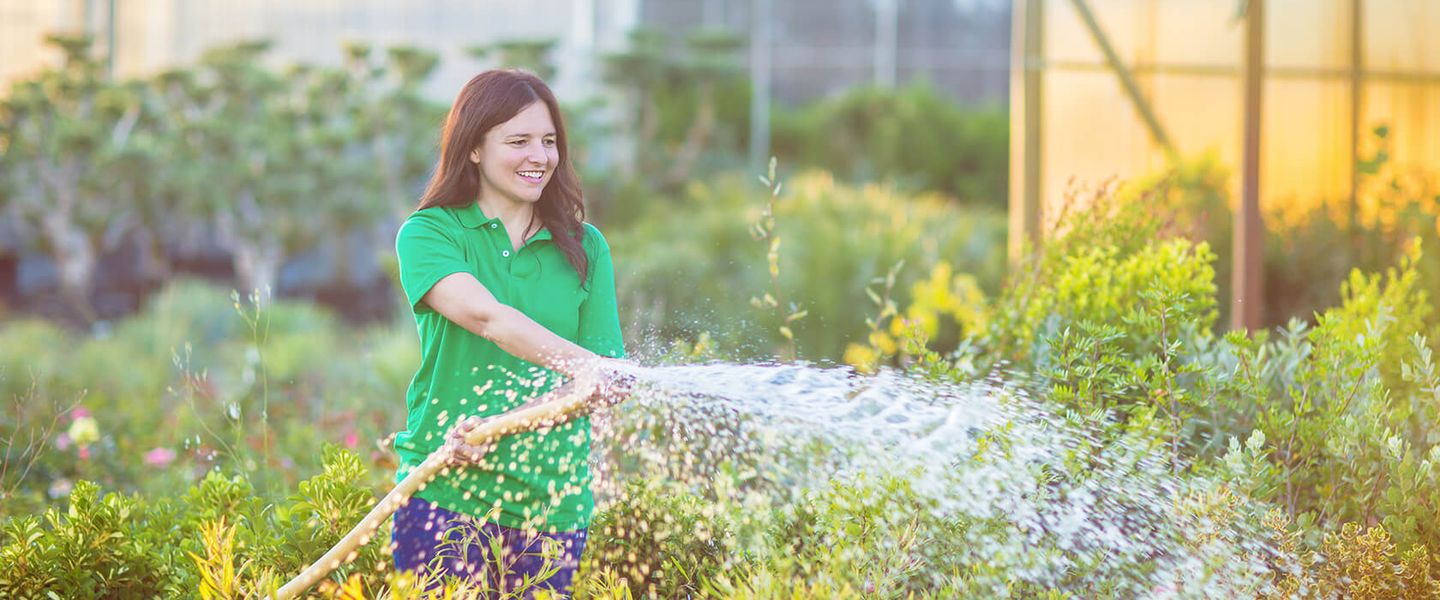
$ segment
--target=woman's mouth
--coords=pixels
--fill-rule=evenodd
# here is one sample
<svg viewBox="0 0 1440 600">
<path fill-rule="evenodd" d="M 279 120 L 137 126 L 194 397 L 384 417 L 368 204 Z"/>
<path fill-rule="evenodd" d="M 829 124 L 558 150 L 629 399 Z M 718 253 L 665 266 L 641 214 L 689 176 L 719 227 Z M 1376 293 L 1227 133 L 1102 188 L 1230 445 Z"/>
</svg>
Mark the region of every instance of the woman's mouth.
<svg viewBox="0 0 1440 600">
<path fill-rule="evenodd" d="M 543 180 L 544 172 L 543 170 L 523 170 L 516 173 L 524 180 L 530 183 L 539 183 Z"/>
</svg>

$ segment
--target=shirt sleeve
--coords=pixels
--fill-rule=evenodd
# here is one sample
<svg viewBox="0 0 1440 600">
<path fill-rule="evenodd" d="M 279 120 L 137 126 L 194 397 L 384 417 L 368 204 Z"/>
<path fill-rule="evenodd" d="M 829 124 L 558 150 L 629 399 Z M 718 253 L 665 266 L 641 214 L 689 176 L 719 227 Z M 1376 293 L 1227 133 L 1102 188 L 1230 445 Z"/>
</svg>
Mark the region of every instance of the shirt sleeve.
<svg viewBox="0 0 1440 600">
<path fill-rule="evenodd" d="M 417 314 L 434 311 L 429 306 L 421 303 L 422 298 L 442 278 L 457 272 L 473 272 L 472 268 L 464 259 L 464 254 L 452 228 L 447 228 L 443 222 L 431 215 L 416 213 L 406 220 L 398 232 L 396 242 L 396 252 L 401 285 L 412 310 Z"/>
<path fill-rule="evenodd" d="M 591 247 L 588 280 L 589 294 L 581 304 L 579 315 L 578 344 L 596 354 L 614 358 L 624 358 L 625 352 L 619 319 L 613 264 L 609 247 L 604 238 L 595 227 L 585 224 L 586 245 Z"/>
</svg>

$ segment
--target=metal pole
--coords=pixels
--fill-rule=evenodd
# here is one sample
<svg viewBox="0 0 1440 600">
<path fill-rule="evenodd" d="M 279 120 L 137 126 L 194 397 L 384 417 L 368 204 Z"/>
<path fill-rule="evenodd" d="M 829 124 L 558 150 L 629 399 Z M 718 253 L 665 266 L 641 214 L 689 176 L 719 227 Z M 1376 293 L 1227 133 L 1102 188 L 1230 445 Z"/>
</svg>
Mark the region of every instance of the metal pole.
<svg viewBox="0 0 1440 600">
<path fill-rule="evenodd" d="M 874 73 L 874 83 L 877 87 L 889 89 L 895 87 L 897 80 L 898 28 L 898 0 L 874 0 L 876 12 L 875 42 L 873 51 Z"/>
<path fill-rule="evenodd" d="M 1153 109 L 1142 93 L 1130 70 L 1120 58 L 1085 0 L 1072 0 L 1072 3 L 1092 37 L 1119 79 L 1124 91 L 1149 131 L 1153 139 L 1166 153 L 1173 163 L 1177 156 L 1176 151 Z"/>
<path fill-rule="evenodd" d="M 106 61 L 106 66 L 107 76 L 113 80 L 116 75 L 116 53 L 118 50 L 118 44 L 116 38 L 117 27 L 116 26 L 116 0 L 108 0 L 108 5 L 106 13 L 106 42 L 107 46 Z"/>
<path fill-rule="evenodd" d="M 1041 176 L 1042 143 L 1043 41 L 1044 8 L 1042 0 L 1016 0 L 1012 6 L 1011 76 L 1009 211 L 1009 258 L 1013 265 L 1021 260 L 1027 243 L 1037 247 L 1042 243 L 1041 230 L 1043 215 Z"/>
<path fill-rule="evenodd" d="M 768 163 L 770 151 L 770 117 L 772 61 L 771 49 L 772 39 L 772 0 L 751 0 L 751 33 L 750 64 L 752 88 L 750 114 L 750 132 L 749 159 L 751 173 L 762 173 Z"/>
<path fill-rule="evenodd" d="M 702 8 L 702 23 L 706 29 L 722 29 L 725 25 L 723 7 L 720 0 L 704 0 Z"/>
<path fill-rule="evenodd" d="M 1253 330 L 1260 327 L 1261 308 L 1263 304 L 1263 265 L 1262 261 L 1263 225 L 1259 204 L 1260 184 L 1262 113 L 1262 98 L 1264 78 L 1264 0 L 1249 0 L 1245 20 L 1244 106 L 1243 127 L 1242 188 L 1240 206 L 1235 216 L 1232 283 L 1233 293 L 1231 311 L 1233 329 Z"/>
</svg>

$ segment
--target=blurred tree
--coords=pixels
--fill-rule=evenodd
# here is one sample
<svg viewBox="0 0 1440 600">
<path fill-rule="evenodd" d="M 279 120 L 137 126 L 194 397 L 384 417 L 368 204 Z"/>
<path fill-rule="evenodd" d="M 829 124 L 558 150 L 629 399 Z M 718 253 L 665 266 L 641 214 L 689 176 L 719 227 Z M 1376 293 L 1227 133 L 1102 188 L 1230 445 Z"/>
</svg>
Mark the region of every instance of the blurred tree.
<svg viewBox="0 0 1440 600">
<path fill-rule="evenodd" d="M 407 47 L 394 47 L 388 50 L 392 84 L 379 97 L 381 101 L 379 109 L 390 118 L 384 125 L 384 130 L 393 133 L 389 147 L 390 164 L 395 166 L 394 189 L 387 187 L 391 203 L 398 199 L 403 201 L 403 212 L 408 213 L 421 193 L 438 155 L 438 132 L 448 111 L 448 103 L 439 103 L 429 100 L 422 92 L 422 86 L 434 72 L 438 64 L 438 56 L 433 53 Z"/>
<path fill-rule="evenodd" d="M 659 125 L 658 107 L 654 97 L 665 80 L 664 71 L 667 62 L 664 35 L 655 30 L 642 28 L 630 32 L 628 49 L 602 57 L 603 80 L 617 88 L 622 98 L 623 127 L 629 130 L 630 146 L 619 157 L 619 172 L 622 177 L 628 179 L 642 172 L 649 173 L 655 172 L 645 167 L 656 160 L 650 159 L 641 160 L 645 153 L 639 151 L 656 138 Z"/>
<path fill-rule="evenodd" d="M 0 102 L 0 176 L 5 211 L 36 227 L 43 249 L 58 263 L 60 293 L 71 309 L 88 322 L 96 318 L 89 299 L 94 271 L 101 244 L 114 245 L 126 229 L 139 223 L 144 169 L 152 157 L 133 134 L 146 106 L 141 99 L 144 90 L 133 85 L 119 86 L 105 80 L 101 63 L 91 55 L 92 40 L 87 36 L 47 36 L 47 41 L 63 52 L 63 64 L 14 85 L 9 96 Z"/>
<path fill-rule="evenodd" d="M 358 230 L 369 242 L 368 246 L 377 254 L 390 254 L 392 229 L 373 227 L 388 216 L 400 220 L 412 210 L 422 190 L 436 154 L 435 134 L 446 108 L 424 97 L 420 88 L 439 63 L 436 54 L 409 47 L 388 48 L 384 63 L 374 61 L 370 45 L 352 44 L 346 47 L 347 61 L 342 69 L 310 69 L 306 74 L 305 89 L 306 120 L 313 133 L 307 145 L 307 161 L 328 184 L 319 192 L 334 220 L 334 230 L 338 235 Z M 336 280 L 353 269 L 350 252 L 337 252 Z"/>
<path fill-rule="evenodd" d="M 349 134 L 359 138 L 369 145 L 367 166 L 380 176 L 380 184 L 372 194 L 380 194 L 376 203 L 401 219 L 413 208 L 425 184 L 438 152 L 437 133 L 448 108 L 423 96 L 422 86 L 436 69 L 439 59 L 435 53 L 408 46 L 391 47 L 386 52 L 386 60 L 382 65 L 372 62 L 370 46 L 353 44 L 347 47 L 347 69 L 352 79 L 361 83 L 351 87 L 348 101 L 355 130 Z"/>
<path fill-rule="evenodd" d="M 717 124 L 716 90 L 718 85 L 743 74 L 737 54 L 742 46 L 742 39 L 732 32 L 717 30 L 698 30 L 687 37 L 688 53 L 679 60 L 678 78 L 694 84 L 696 90 L 697 106 L 694 116 L 672 164 L 666 179 L 667 185 L 678 185 L 689 179 L 695 165 L 707 147 Z"/>
<path fill-rule="evenodd" d="M 516 40 L 505 40 L 487 45 L 470 46 L 466 52 L 479 59 L 493 58 L 501 67 L 517 68 L 532 72 L 548 82 L 552 82 L 558 71 L 550 55 L 557 43 L 554 39 Z"/>
<path fill-rule="evenodd" d="M 242 290 L 267 293 L 273 289 L 285 251 L 314 239 L 331 217 L 316 200 L 322 187 L 304 159 L 303 136 L 314 133 L 304 127 L 304 95 L 294 93 L 292 82 L 261 66 L 260 59 L 270 43 L 256 40 L 209 50 L 200 59 L 197 75 L 198 84 L 187 90 L 192 94 L 171 108 L 175 117 L 184 121 L 185 137 L 177 149 L 190 165 L 182 200 L 190 213 L 213 223 L 219 244 L 232 253 L 237 283 Z"/>
<path fill-rule="evenodd" d="M 675 50 L 664 33 L 649 29 L 631 31 L 627 50 L 603 56 L 605 82 L 619 89 L 625 100 L 626 127 L 631 130 L 635 150 L 623 160 L 622 174 L 645 173 L 649 184 L 666 189 L 677 189 L 694 174 L 696 165 L 711 147 L 720 120 L 718 103 L 721 87 L 742 80 L 743 68 L 738 54 L 744 40 L 733 32 L 718 30 L 696 30 L 687 35 L 681 49 Z M 667 122 L 679 123 L 678 131 L 672 134 L 666 127 Z M 663 174 L 657 179 L 650 174 Z"/>
</svg>

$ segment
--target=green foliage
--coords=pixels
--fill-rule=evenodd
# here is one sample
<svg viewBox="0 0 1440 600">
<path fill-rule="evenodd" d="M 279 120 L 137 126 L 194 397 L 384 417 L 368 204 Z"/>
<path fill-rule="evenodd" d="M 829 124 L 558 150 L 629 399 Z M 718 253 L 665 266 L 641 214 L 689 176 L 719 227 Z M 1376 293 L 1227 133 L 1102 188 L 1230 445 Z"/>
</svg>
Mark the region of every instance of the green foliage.
<svg viewBox="0 0 1440 600">
<path fill-rule="evenodd" d="M 714 30 L 693 30 L 674 40 L 664 31 L 641 28 L 629 33 L 627 48 L 602 56 L 602 78 L 619 93 L 624 130 L 630 134 L 630 151 L 620 157 L 621 186 L 632 182 L 647 190 L 677 191 L 688 181 L 716 172 L 702 163 L 717 157 L 734 156 L 742 146 L 737 134 L 748 120 L 748 83 L 743 76 L 739 53 L 744 40 L 733 32 Z"/>
<path fill-rule="evenodd" d="M 727 553 L 731 527 L 714 513 L 714 506 L 693 495 L 647 480 L 637 480 L 627 484 L 621 497 L 595 518 L 587 544 L 585 570 L 598 580 L 590 585 L 612 591 L 617 581 L 626 586 L 631 597 L 680 598 L 697 593 L 702 582 L 716 576 Z"/>
<path fill-rule="evenodd" d="M 285 500 L 259 498 L 244 475 L 226 476 L 215 470 L 182 496 L 146 501 L 140 497 L 101 492 L 99 485 L 86 481 L 77 482 L 66 509 L 48 508 L 43 520 L 29 515 L 9 519 L 0 531 L 0 587 L 15 598 L 47 598 L 49 593 L 68 598 L 189 598 L 198 592 L 204 598 L 249 598 L 278 589 L 286 574 L 292 575 L 331 546 L 377 501 L 367 487 L 360 486 L 364 470 L 355 454 L 328 447 L 324 453 L 324 471 L 300 485 L 300 492 Z M 350 566 L 341 568 L 333 578 L 343 582 L 352 571 L 363 576 L 373 588 L 384 579 L 381 544 L 369 544 Z"/>
<path fill-rule="evenodd" d="M 612 236 L 623 321 L 662 340 L 693 339 L 708 330 L 719 355 L 770 356 L 785 340 L 778 330 L 785 316 L 799 310 L 807 311 L 803 320 L 791 324 L 799 357 L 812 360 L 840 358 L 848 341 L 863 337 L 866 327 L 856 309 L 869 304 L 864 287 L 903 259 L 907 267 L 897 276 L 897 302 L 908 302 L 912 285 L 942 260 L 974 275 L 982 289 L 996 290 L 1003 268 L 1004 218 L 998 213 L 978 211 L 959 213 L 937 195 L 907 196 L 879 186 L 853 187 L 839 184 L 823 173 L 805 173 L 785 178 L 784 190 L 774 201 L 775 230 L 785 239 L 778 264 L 780 290 L 797 305 L 779 317 L 758 323 L 748 300 L 771 289 L 767 259 L 768 245 L 755 243 L 749 229 L 763 218 L 766 191 L 748 180 L 723 179 L 712 185 L 693 184 L 683 204 L 653 204 L 641 220 Z"/>
<path fill-rule="evenodd" d="M 1269 327 L 1282 326 L 1292 318 L 1312 321 L 1315 313 L 1342 302 L 1341 289 L 1353 270 L 1378 274 L 1403 259 L 1417 237 L 1426 248 L 1440 247 L 1440 193 L 1431 174 L 1402 171 L 1390 161 L 1388 126 L 1378 125 L 1362 146 L 1363 155 L 1357 174 L 1356 198 L 1283 199 L 1299 205 L 1266 207 L 1263 251 L 1264 304 L 1260 321 Z M 1231 252 L 1234 238 L 1231 186 L 1235 175 L 1212 154 L 1185 159 L 1165 171 L 1133 182 L 1132 189 L 1153 190 L 1167 208 L 1164 218 L 1169 227 L 1193 239 L 1206 241 L 1219 253 L 1215 266 L 1219 298 L 1230 298 L 1233 273 Z M 1440 289 L 1440 260 L 1416 265 L 1420 286 L 1433 294 Z M 1221 305 L 1221 322 L 1228 322 L 1231 306 Z"/>
<path fill-rule="evenodd" d="M 63 52 L 64 60 L 58 67 L 45 69 L 31 79 L 16 82 L 0 103 L 0 211 L 7 218 L 16 218 L 38 233 L 40 247 L 57 261 L 61 292 L 71 311 L 87 321 L 95 318 L 88 297 L 95 264 L 104 239 L 116 239 L 108 233 L 132 226 L 149 190 L 136 179 L 154 165 L 153 141 L 142 132 L 145 125 L 157 117 L 152 106 L 142 100 L 143 87 L 104 80 L 101 64 L 91 51 L 92 40 L 84 36 L 51 36 L 46 40 Z"/>
<path fill-rule="evenodd" d="M 784 163 L 829 170 L 844 181 L 890 181 L 907 190 L 939 192 L 970 205 L 1005 207 L 1008 185 L 1009 120 L 1006 111 L 1000 108 L 969 108 L 953 102 L 923 80 L 897 90 L 866 88 L 852 90 L 837 98 L 810 106 L 780 111 L 774 116 L 773 151 Z"/>
<path fill-rule="evenodd" d="M 1355 523 L 1346 523 L 1338 533 L 1326 533 L 1324 544 L 1324 560 L 1317 565 L 1317 583 L 1320 589 L 1333 590 L 1342 597 L 1361 599 L 1402 598 L 1407 600 L 1440 597 L 1440 580 L 1436 577 L 1440 568 L 1432 561 L 1430 552 L 1424 547 L 1415 547 L 1405 553 L 1398 553 L 1385 529 L 1381 527 L 1364 528 Z"/>
<path fill-rule="evenodd" d="M 368 45 L 350 45 L 342 69 L 297 65 L 281 71 L 262 64 L 267 43 L 242 42 L 206 51 L 194 66 L 173 69 L 146 80 L 113 81 L 103 77 L 87 38 L 55 38 L 67 55 L 63 64 L 16 83 L 0 104 L 0 189 L 6 216 L 33 225 L 37 246 L 60 263 L 62 290 L 86 321 L 95 318 L 85 301 L 97 256 L 134 231 L 144 231 L 152 241 L 181 233 L 210 235 L 233 254 L 240 289 L 270 292 L 285 254 L 310 247 L 323 235 L 371 230 L 376 220 L 399 213 L 417 194 L 433 162 L 433 140 L 444 109 L 422 96 L 419 89 L 438 62 L 435 56 L 409 47 L 390 48 L 384 61 L 372 61 Z M 164 251 L 147 248 L 154 280 L 166 276 Z M 390 246 L 375 233 L 377 251 Z"/>
<path fill-rule="evenodd" d="M 936 579 L 935 575 L 961 555 L 958 531 L 946 530 L 956 526 L 934 516 L 936 510 L 912 491 L 910 478 L 891 476 L 875 481 L 839 482 L 817 493 L 810 494 L 776 510 L 770 525 L 767 548 L 775 554 L 743 574 L 753 584 L 776 576 L 823 585 L 826 590 L 869 590 L 883 597 L 899 597 L 929 589 Z"/>
<path fill-rule="evenodd" d="M 21 517 L 8 521 L 0 537 L 0 586 L 18 598 L 44 598 L 53 595 L 71 598 L 133 597 L 157 597 L 178 592 L 179 571 L 184 563 L 175 548 L 165 536 L 169 516 L 163 508 L 151 508 L 142 499 L 102 493 L 96 484 L 81 481 L 70 495 L 68 510 L 52 507 L 45 512 L 43 520 L 33 517 Z"/>
<path fill-rule="evenodd" d="M 25 513 L 24 505 L 64 495 L 73 481 L 90 478 L 115 489 L 170 495 L 179 493 L 215 464 L 247 473 L 262 495 L 293 488 L 302 472 L 320 468 L 320 444 L 349 442 L 362 450 L 398 427 L 404 418 L 388 399 L 402 394 L 418 357 L 412 332 L 400 325 L 350 333 L 328 313 L 308 304 L 280 301 L 261 308 L 240 305 L 216 288 L 183 280 L 156 295 L 145 311 L 99 335 L 85 335 L 39 321 L 16 321 L 0 325 L 0 391 L 7 409 L 0 421 L 0 450 L 6 452 L 1 489 L 12 489 L 20 499 L 0 505 L 0 514 Z M 77 418 L 72 409 L 85 409 L 97 425 L 98 439 L 82 451 L 76 443 L 59 447 L 61 437 Z M 27 436 L 47 429 L 44 453 L 24 453 Z M 143 458 L 156 450 L 173 454 L 158 471 Z M 365 451 L 366 464 L 387 465 L 388 456 Z M 366 468 L 366 485 L 379 485 L 388 477 Z M 341 348 L 358 349 L 355 360 L 334 360 Z M 32 468 L 18 479 L 33 457 Z"/>
</svg>

